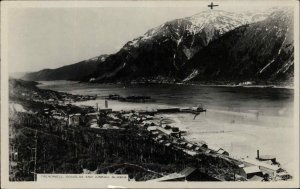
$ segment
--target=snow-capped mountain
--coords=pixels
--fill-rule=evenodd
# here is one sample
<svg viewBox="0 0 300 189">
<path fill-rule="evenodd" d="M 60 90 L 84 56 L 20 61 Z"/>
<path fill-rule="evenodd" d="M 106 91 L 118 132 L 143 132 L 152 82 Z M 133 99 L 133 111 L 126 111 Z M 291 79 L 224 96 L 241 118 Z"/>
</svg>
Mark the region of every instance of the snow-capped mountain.
<svg viewBox="0 0 300 189">
<path fill-rule="evenodd" d="M 240 26 L 243 25 L 263 20 L 272 13 L 270 11 L 275 9 L 270 9 L 263 12 L 254 12 L 236 13 L 228 12 L 220 10 L 207 10 L 189 17 L 174 20 L 163 24 L 146 32 L 143 36 L 139 37 L 128 43 L 128 45 L 137 48 L 145 42 L 151 40 L 157 40 L 168 37 L 177 45 L 178 49 L 182 50 L 187 59 L 189 59 L 197 52 L 203 47 L 213 40 L 223 35 L 223 34 Z M 125 46 L 126 49 L 131 47 Z M 162 42 L 166 42 L 165 38 Z M 176 59 L 176 53 L 175 56 Z"/>
<path fill-rule="evenodd" d="M 260 80 L 271 81 L 286 80 L 293 76 L 294 55 L 293 36 L 293 16 L 291 11 L 286 10 L 284 11 L 276 11 L 269 15 L 268 18 L 262 21 L 240 27 L 227 33 L 207 46 L 207 47 L 195 55 L 187 67 L 189 71 L 185 70 L 184 73 L 190 73 L 186 76 L 185 81 L 190 80 L 209 80 L 213 79 L 224 80 Z"/>
<path fill-rule="evenodd" d="M 217 55 L 213 55 L 216 47 L 229 43 L 224 51 L 218 49 L 223 57 L 233 58 L 239 66 L 239 61 L 250 60 L 246 57 L 250 55 L 243 51 L 248 51 L 247 45 L 251 44 L 253 50 L 252 57 L 258 55 L 270 57 L 275 58 L 275 50 L 262 55 L 258 49 L 261 47 L 257 46 L 262 40 L 267 44 L 278 46 L 280 43 L 283 47 L 282 37 L 277 37 L 284 34 L 287 38 L 289 48 L 293 47 L 289 40 L 293 39 L 291 36 L 292 28 L 287 35 L 286 25 L 291 23 L 291 16 L 285 16 L 289 13 L 276 8 L 260 12 L 251 12 L 235 13 L 218 10 L 208 10 L 189 17 L 174 20 L 167 22 L 149 30 L 143 35 L 126 43 L 118 52 L 107 57 L 103 61 L 97 60 L 98 66 L 95 72 L 91 73 L 86 72 L 86 75 L 77 77 L 78 80 L 100 82 L 127 81 L 145 79 L 162 79 L 172 81 L 186 81 L 198 79 L 204 79 L 200 76 L 203 71 L 200 65 L 208 64 L 210 63 L 203 61 L 219 57 L 218 64 L 223 60 Z M 266 73 L 268 62 L 262 62 L 259 68 L 261 72 Z M 248 71 L 240 67 L 243 71 L 237 70 L 238 73 L 243 73 Z M 269 43 L 268 38 L 275 41 Z M 231 64 L 233 69 L 238 66 Z M 239 55 L 245 53 L 245 58 Z M 277 28 L 275 32 L 271 32 L 274 28 Z M 217 72 L 222 71 L 217 68 Z M 260 74 L 255 74 L 260 78 Z M 199 64 L 198 58 L 201 60 Z M 213 80 L 213 76 L 209 79 Z M 231 68 L 227 67 L 229 71 Z"/>
<path fill-rule="evenodd" d="M 275 10 L 271 9 L 263 12 L 259 12 L 249 11 L 242 14 L 230 12 L 219 10 L 207 10 L 189 17 L 174 20 L 163 24 L 155 28 L 151 29 L 142 36 L 132 41 L 132 45 L 137 45 L 139 40 L 146 40 L 154 37 L 160 35 L 166 36 L 169 32 L 167 31 L 174 28 L 174 33 L 180 37 L 185 33 L 187 34 L 194 35 L 201 32 L 212 33 L 212 34 L 217 33 L 221 35 L 239 26 L 251 23 L 260 21 L 265 19 L 271 14 L 270 10 Z"/>
</svg>

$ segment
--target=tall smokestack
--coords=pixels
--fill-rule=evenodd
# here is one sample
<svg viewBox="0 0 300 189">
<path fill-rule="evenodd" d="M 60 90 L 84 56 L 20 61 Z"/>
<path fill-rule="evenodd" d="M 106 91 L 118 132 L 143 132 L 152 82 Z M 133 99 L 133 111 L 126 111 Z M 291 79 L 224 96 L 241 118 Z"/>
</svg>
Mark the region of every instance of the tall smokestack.
<svg viewBox="0 0 300 189">
<path fill-rule="evenodd" d="M 259 159 L 259 150 L 257 150 L 257 159 Z"/>
<path fill-rule="evenodd" d="M 108 102 L 109 101 L 105 100 L 105 108 L 108 108 Z"/>
</svg>

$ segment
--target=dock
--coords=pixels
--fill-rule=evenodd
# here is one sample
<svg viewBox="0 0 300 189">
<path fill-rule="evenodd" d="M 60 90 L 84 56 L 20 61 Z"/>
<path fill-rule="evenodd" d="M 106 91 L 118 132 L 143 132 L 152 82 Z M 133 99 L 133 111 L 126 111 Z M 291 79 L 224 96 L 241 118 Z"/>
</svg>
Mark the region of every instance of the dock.
<svg viewBox="0 0 300 189">
<path fill-rule="evenodd" d="M 168 108 L 159 108 L 151 110 L 138 110 L 136 111 L 140 114 L 150 114 L 152 115 L 160 113 L 185 113 L 200 114 L 202 112 L 206 112 L 207 110 L 201 107 L 191 107 L 185 108 L 175 107 L 172 107 Z"/>
</svg>

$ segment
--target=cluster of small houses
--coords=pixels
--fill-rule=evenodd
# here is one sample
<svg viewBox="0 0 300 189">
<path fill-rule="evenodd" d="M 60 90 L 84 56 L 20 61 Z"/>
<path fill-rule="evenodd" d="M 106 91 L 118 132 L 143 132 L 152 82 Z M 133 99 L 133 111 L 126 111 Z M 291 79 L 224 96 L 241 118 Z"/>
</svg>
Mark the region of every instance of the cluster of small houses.
<svg viewBox="0 0 300 189">
<path fill-rule="evenodd" d="M 46 108 L 43 110 L 43 114 L 49 116 L 50 116 L 56 119 L 61 120 L 67 121 L 67 125 L 77 127 L 82 126 L 83 121 L 85 123 L 92 128 L 100 128 L 98 123 L 99 117 L 101 112 L 105 112 L 107 113 L 112 112 L 112 109 L 107 108 L 103 109 L 101 109 L 97 112 L 76 113 L 68 113 L 65 111 L 61 109 L 52 109 Z"/>
<path fill-rule="evenodd" d="M 31 100 L 37 102 L 41 102 L 47 104 L 57 104 L 62 106 L 66 106 L 66 104 L 81 101 L 94 100 L 98 97 L 94 96 L 88 95 L 74 95 L 65 93 L 61 93 L 60 96 L 53 92 L 46 91 L 46 94 L 42 95 L 37 92 L 28 93 L 22 92 L 21 95 L 23 97 L 27 100 Z M 46 98 L 42 96 L 48 96 Z"/>
<path fill-rule="evenodd" d="M 169 125 L 157 124 L 152 121 L 151 122 L 152 116 L 139 116 L 137 112 L 134 114 L 126 114 L 132 119 L 142 119 L 140 126 L 148 130 L 152 135 L 152 139 L 162 145 L 169 147 L 175 148 L 182 151 L 191 156 L 194 156 L 200 153 L 204 153 L 221 157 L 230 158 L 229 153 L 225 150 L 221 148 L 216 148 L 212 147 L 208 148 L 208 145 L 203 141 L 196 143 L 192 143 L 185 140 L 182 136 L 186 134 L 186 131 L 182 131 L 177 127 L 173 127 Z M 291 178 L 289 174 L 280 167 L 275 158 L 264 158 L 258 157 L 255 159 L 248 158 L 240 159 L 237 162 L 239 167 L 239 171 L 235 174 L 237 180 L 262 181 L 271 180 L 283 180 Z"/>
<path fill-rule="evenodd" d="M 182 131 L 177 127 L 166 125 L 153 121 L 154 116 L 146 114 L 141 114 L 137 112 L 113 112 L 111 108 L 98 109 L 93 112 L 82 114 L 83 113 L 67 114 L 61 110 L 53 110 L 45 109 L 44 111 L 56 119 L 64 119 L 71 126 L 77 127 L 81 125 L 83 119 L 86 126 L 96 129 L 123 129 L 124 125 L 120 126 L 122 120 L 126 120 L 130 123 L 135 122 L 139 127 L 148 131 L 151 135 L 153 140 L 162 145 L 180 150 L 181 150 L 188 155 L 194 156 L 200 153 L 210 154 L 208 155 L 230 158 L 229 153 L 225 150 L 221 148 L 216 148 L 210 147 L 204 142 L 193 143 L 189 142 L 183 137 L 186 133 L 186 131 Z M 255 159 L 245 158 L 238 160 L 239 171 L 236 175 L 236 179 L 239 180 L 244 179 L 252 181 L 277 180 L 284 180 L 292 178 L 287 172 L 282 169 L 274 159 L 269 160 L 258 158 Z M 106 123 L 100 126 L 98 120 L 99 120 L 101 113 L 106 113 Z"/>
</svg>

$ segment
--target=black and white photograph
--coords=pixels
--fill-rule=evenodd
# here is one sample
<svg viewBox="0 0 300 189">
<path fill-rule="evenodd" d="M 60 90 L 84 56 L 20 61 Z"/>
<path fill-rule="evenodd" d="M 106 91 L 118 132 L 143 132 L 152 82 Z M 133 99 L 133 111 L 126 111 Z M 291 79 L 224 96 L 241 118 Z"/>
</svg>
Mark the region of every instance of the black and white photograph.
<svg viewBox="0 0 300 189">
<path fill-rule="evenodd" d="M 218 1 L 195 1 L 23 1 L 1 2 L 1 187 L 8 188 L 32 187 L 89 188 L 167 187 L 174 188 L 227 187 L 299 187 L 299 12 L 299 1 L 293 0 L 271 1 L 266 0 Z"/>
</svg>

